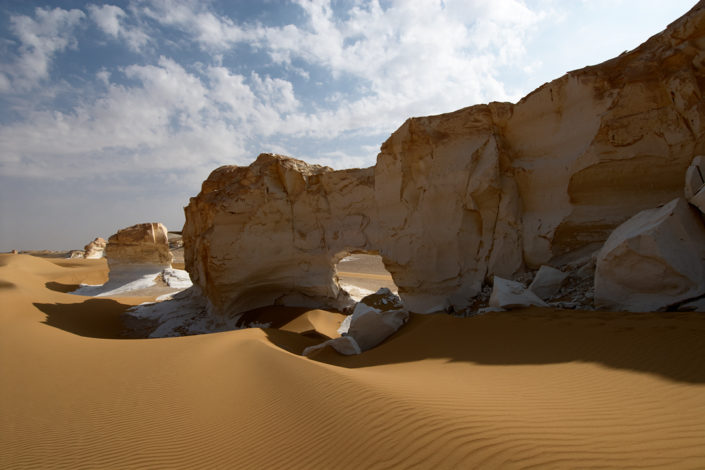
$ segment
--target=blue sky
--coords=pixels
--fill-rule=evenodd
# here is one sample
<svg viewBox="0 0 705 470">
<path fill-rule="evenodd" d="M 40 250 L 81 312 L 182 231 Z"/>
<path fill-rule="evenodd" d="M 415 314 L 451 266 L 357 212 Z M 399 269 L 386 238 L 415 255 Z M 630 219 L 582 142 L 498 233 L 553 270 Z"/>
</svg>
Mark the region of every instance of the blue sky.
<svg viewBox="0 0 705 470">
<path fill-rule="evenodd" d="M 276 152 L 337 168 L 373 166 L 380 144 L 410 116 L 436 114 L 487 101 L 515 101 L 545 82 L 582 66 L 598 63 L 637 46 L 694 6 L 695 0 L 402 0 L 398 1 L 330 0 L 195 1 L 183 0 L 100 2 L 0 0 L 0 249 L 77 249 L 96 236 L 108 236 L 118 229 L 138 222 L 161 221 L 174 231 L 182 228 L 184 207 L 211 170 L 223 164 L 248 165 L 260 152 Z"/>
</svg>

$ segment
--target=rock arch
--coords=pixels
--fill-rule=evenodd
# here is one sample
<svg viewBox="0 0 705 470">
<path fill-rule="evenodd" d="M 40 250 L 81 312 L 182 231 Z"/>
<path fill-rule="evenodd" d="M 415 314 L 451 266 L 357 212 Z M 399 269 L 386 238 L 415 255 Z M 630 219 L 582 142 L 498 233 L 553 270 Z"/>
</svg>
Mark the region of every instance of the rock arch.
<svg viewBox="0 0 705 470">
<path fill-rule="evenodd" d="M 605 63 L 571 72 L 538 88 L 515 104 L 494 102 L 436 116 L 409 119 L 382 145 L 375 167 L 337 171 L 280 155 L 262 154 L 248 167 L 225 166 L 213 171 L 185 210 L 184 242 L 186 267 L 195 283 L 202 289 L 216 313 L 234 313 L 274 303 L 336 306 L 345 301 L 333 279 L 335 254 L 350 249 L 379 250 L 407 308 L 418 313 L 464 308 L 479 291 L 485 281 L 495 275 L 505 278 L 560 258 L 566 262 L 589 243 L 602 243 L 612 229 L 644 208 L 645 200 L 619 197 L 634 186 L 634 177 L 645 163 L 657 165 L 648 174 L 658 181 L 658 191 L 649 191 L 648 205 L 663 203 L 682 195 L 682 176 L 694 156 L 705 152 L 705 73 L 702 38 L 705 33 L 705 4 L 701 1 L 689 13 L 637 48 Z"/>
</svg>

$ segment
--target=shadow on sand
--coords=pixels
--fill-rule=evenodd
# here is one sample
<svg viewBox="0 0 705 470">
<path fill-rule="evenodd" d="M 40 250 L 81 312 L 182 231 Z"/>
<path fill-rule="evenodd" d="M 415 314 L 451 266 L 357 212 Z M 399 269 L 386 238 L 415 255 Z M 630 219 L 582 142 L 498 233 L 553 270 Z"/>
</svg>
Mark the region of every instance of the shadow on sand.
<svg viewBox="0 0 705 470">
<path fill-rule="evenodd" d="M 492 313 L 468 318 L 456 318 L 445 314 L 429 315 L 413 315 L 408 324 L 381 345 L 358 356 L 341 356 L 328 347 L 316 354 L 312 359 L 341 367 L 354 368 L 436 359 L 491 365 L 530 365 L 584 362 L 601 364 L 607 367 L 649 373 L 680 382 L 705 383 L 705 315 L 694 313 L 631 313 L 564 311 L 548 309 L 529 309 L 520 311 Z M 270 341 L 288 351 L 297 353 L 316 341 L 291 333 L 275 330 L 265 330 Z"/>
<path fill-rule="evenodd" d="M 126 334 L 125 320 L 123 313 L 132 305 L 125 305 L 111 299 L 90 299 L 83 302 L 63 304 L 57 303 L 33 303 L 39 310 L 46 314 L 45 324 L 78 335 L 87 337 L 109 339 L 126 339 L 135 337 Z"/>
<path fill-rule="evenodd" d="M 45 283 L 45 287 L 48 289 L 59 292 L 66 293 L 72 292 L 76 290 L 80 287 L 80 284 L 65 284 L 57 282 L 50 281 Z"/>
</svg>

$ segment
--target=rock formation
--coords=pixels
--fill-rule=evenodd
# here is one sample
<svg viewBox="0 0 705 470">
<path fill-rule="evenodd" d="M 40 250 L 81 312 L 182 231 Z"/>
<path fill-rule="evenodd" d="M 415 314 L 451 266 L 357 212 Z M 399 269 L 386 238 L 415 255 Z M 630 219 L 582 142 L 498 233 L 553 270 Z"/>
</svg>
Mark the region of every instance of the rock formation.
<svg viewBox="0 0 705 470">
<path fill-rule="evenodd" d="M 408 310 L 421 313 L 466 308 L 493 276 L 508 278 L 543 264 L 563 266 L 598 250 L 614 229 L 638 212 L 664 204 L 683 194 L 683 176 L 694 155 L 705 153 L 705 2 L 699 2 L 690 12 L 639 47 L 605 63 L 575 71 L 542 86 L 518 102 L 477 105 L 448 114 L 408 119 L 382 146 L 374 168 L 337 171 L 272 154 L 263 154 L 249 167 L 226 166 L 213 171 L 186 209 L 184 233 L 186 267 L 217 313 L 230 314 L 274 303 L 298 305 L 343 305 L 349 300 L 337 283 L 334 266 L 341 257 L 357 251 L 379 253 L 399 290 L 399 294 Z"/>
<path fill-rule="evenodd" d="M 170 271 L 172 258 L 168 243 L 166 227 L 160 223 L 143 223 L 121 229 L 109 238 L 105 251 L 109 269 L 109 281 L 102 286 L 83 286 L 72 293 L 79 295 L 95 296 L 118 295 L 154 286 L 158 276 L 168 285 L 165 276 L 171 275 Z M 180 283 L 178 289 L 186 288 Z M 178 277 L 178 272 L 173 274 Z"/>
<path fill-rule="evenodd" d="M 160 223 L 141 223 L 120 230 L 109 238 L 105 253 L 110 268 L 124 264 L 137 264 L 156 265 L 164 267 L 170 267 L 172 256 L 169 247 L 166 227 Z"/>
<path fill-rule="evenodd" d="M 99 259 L 104 257 L 104 252 L 107 244 L 106 240 L 100 237 L 97 237 L 92 241 L 84 247 L 85 253 L 84 257 L 87 259 Z"/>
<path fill-rule="evenodd" d="M 612 233 L 599 253 L 595 278 L 595 302 L 598 307 L 634 311 L 656 311 L 701 295 L 705 294 L 705 225 L 699 211 L 689 206 L 684 199 L 678 198 L 659 208 L 642 211 L 621 225 Z"/>
</svg>

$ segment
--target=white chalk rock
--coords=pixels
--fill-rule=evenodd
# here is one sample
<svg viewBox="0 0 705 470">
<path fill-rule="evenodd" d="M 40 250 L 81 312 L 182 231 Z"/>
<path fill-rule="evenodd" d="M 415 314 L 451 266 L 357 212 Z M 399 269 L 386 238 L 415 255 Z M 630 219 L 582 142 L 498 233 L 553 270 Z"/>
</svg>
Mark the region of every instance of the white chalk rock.
<svg viewBox="0 0 705 470">
<path fill-rule="evenodd" d="M 689 203 L 697 207 L 701 212 L 705 213 L 705 156 L 696 156 L 686 171 L 686 178 L 684 192 L 685 196 Z"/>
<path fill-rule="evenodd" d="M 542 265 L 528 289 L 542 299 L 546 300 L 557 294 L 566 278 L 567 278 L 569 274 L 552 267 L 546 265 Z"/>
<path fill-rule="evenodd" d="M 493 288 L 489 303 L 490 307 L 506 309 L 521 308 L 532 306 L 538 306 L 545 307 L 548 305 L 531 291 L 526 289 L 521 283 L 494 276 Z"/>
<path fill-rule="evenodd" d="M 345 319 L 338 330 L 342 336 L 305 349 L 302 355 L 308 355 L 317 350 L 330 346 L 340 353 L 346 355 L 359 354 L 378 345 L 404 325 L 410 316 L 403 308 L 400 298 L 386 288 L 381 288 L 377 292 L 362 299 L 356 306 L 352 314 Z"/>
<path fill-rule="evenodd" d="M 686 174 L 684 192 L 686 199 L 689 200 L 699 192 L 705 185 L 705 156 L 695 156 L 687 169 Z"/>
<path fill-rule="evenodd" d="M 598 307 L 630 311 L 656 311 L 705 293 L 705 228 L 701 215 L 680 197 L 661 207 L 640 212 L 614 230 L 598 254 L 595 277 L 595 303 Z"/>
<path fill-rule="evenodd" d="M 104 253 L 107 245 L 107 241 L 100 237 L 98 237 L 89 243 L 84 247 L 86 259 L 99 259 L 104 257 Z"/>
</svg>

